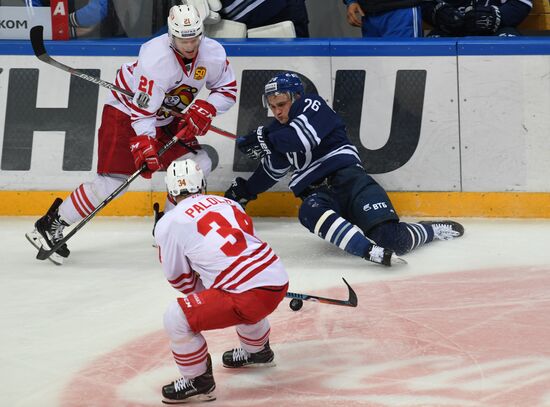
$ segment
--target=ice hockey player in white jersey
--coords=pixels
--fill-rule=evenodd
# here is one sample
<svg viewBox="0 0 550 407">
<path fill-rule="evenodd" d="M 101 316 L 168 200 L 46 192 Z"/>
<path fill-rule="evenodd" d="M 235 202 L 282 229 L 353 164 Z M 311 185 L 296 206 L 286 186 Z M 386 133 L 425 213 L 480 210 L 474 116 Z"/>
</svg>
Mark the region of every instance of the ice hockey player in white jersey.
<svg viewBox="0 0 550 407">
<path fill-rule="evenodd" d="M 182 377 L 162 388 L 163 402 L 169 404 L 182 404 L 189 401 L 209 401 L 215 399 L 213 392 L 215 385 L 209 351 L 202 331 L 235 326 L 241 346 L 224 353 L 222 359 L 223 365 L 228 368 L 267 366 L 273 365 L 274 354 L 269 344 L 270 325 L 266 317 L 273 312 L 284 297 L 288 287 L 288 276 L 282 263 L 271 247 L 256 236 L 252 220 L 237 202 L 227 198 L 206 194 L 206 183 L 203 172 L 194 160 L 174 161 L 168 168 L 165 180 L 169 194 L 176 200 L 177 206 L 162 217 L 155 227 L 155 236 L 164 273 L 170 284 L 184 295 L 170 305 L 164 314 L 164 325 L 169 337 L 173 356 Z"/>
<path fill-rule="evenodd" d="M 26 234 L 29 241 L 38 248 L 43 245 L 50 249 L 63 238 L 63 231 L 65 227 L 80 221 L 88 215 L 132 174 L 144 164 L 148 167 L 141 175 L 146 178 L 151 178 L 153 172 L 167 167 L 174 159 L 192 157 L 197 161 L 207 176 L 211 169 L 211 160 L 195 138 L 206 134 L 214 117 L 228 111 L 235 104 L 237 88 L 235 76 L 221 44 L 203 35 L 203 21 L 194 6 L 180 5 L 171 8 L 167 21 L 168 33 L 154 38 L 141 46 L 137 62 L 123 64 L 116 77 L 115 85 L 135 94 L 133 99 L 112 90 L 103 109 L 101 126 L 98 132 L 98 160 L 97 175 L 93 181 L 81 183 L 64 201 L 58 197 L 46 214 L 35 223 L 35 231 Z M 159 109 L 163 106 L 182 110 L 187 108 L 184 119 L 178 120 Z M 50 259 L 59 264 L 70 254 L 69 250 L 64 243 Z M 178 143 L 159 157 L 157 151 L 176 134 L 185 145 Z M 203 86 L 211 91 L 206 99 L 194 99 Z M 168 201 L 165 210 L 173 206 Z M 190 151 L 187 146 L 195 150 L 196 154 Z"/>
</svg>

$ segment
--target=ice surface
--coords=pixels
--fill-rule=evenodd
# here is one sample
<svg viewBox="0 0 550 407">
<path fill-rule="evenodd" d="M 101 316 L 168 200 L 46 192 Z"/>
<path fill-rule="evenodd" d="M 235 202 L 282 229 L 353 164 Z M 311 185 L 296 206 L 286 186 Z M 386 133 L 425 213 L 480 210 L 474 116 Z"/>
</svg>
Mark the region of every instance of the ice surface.
<svg viewBox="0 0 550 407">
<path fill-rule="evenodd" d="M 347 254 L 309 233 L 294 219 L 255 219 L 258 235 L 271 244 L 283 261 L 291 277 L 290 290 L 345 299 L 346 289 L 340 278 L 345 277 L 358 294 L 359 307 L 350 308 L 307 302 L 299 312 L 290 311 L 287 298 L 270 318 L 272 329 L 271 343 L 276 355 L 277 367 L 266 369 L 227 370 L 221 366 L 221 354 L 238 343 L 233 329 L 205 333 L 213 358 L 218 400 L 208 405 L 233 406 L 320 406 L 550 406 L 550 220 L 505 220 L 461 219 L 467 231 L 464 237 L 447 243 L 438 241 L 405 256 L 408 266 L 385 268 Z M 151 218 L 95 218 L 70 240 L 71 257 L 61 266 L 35 259 L 36 251 L 24 238 L 35 218 L 0 218 L 0 324 L 0 406 L 160 406 L 160 387 L 178 377 L 161 323 L 165 307 L 178 293 L 164 280 L 151 235 Z"/>
</svg>

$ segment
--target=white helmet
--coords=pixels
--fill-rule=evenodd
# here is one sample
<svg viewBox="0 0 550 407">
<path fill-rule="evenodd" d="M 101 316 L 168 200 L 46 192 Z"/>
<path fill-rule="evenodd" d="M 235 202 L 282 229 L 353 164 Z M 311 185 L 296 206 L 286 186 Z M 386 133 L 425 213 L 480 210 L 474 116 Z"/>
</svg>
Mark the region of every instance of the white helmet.
<svg viewBox="0 0 550 407">
<path fill-rule="evenodd" d="M 195 161 L 189 159 L 179 161 L 173 161 L 167 169 L 165 179 L 166 186 L 169 194 L 174 197 L 178 196 L 183 193 L 193 194 L 206 191 L 206 181 L 203 172 Z"/>
<path fill-rule="evenodd" d="M 203 34 L 203 21 L 197 10 L 194 6 L 185 4 L 186 5 L 176 5 L 171 8 L 167 20 L 168 32 L 170 37 L 184 38 L 192 38 L 200 36 Z"/>
</svg>

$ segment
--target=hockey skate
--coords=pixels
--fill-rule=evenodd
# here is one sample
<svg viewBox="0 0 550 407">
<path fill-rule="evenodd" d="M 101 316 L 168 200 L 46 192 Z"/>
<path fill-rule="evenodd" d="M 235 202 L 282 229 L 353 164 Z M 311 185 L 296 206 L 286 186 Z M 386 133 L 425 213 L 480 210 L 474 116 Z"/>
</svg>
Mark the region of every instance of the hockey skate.
<svg viewBox="0 0 550 407">
<path fill-rule="evenodd" d="M 386 266 L 391 267 L 389 266 L 400 264 L 408 264 L 405 260 L 395 254 L 393 251 L 376 245 L 372 245 L 367 251 L 366 255 L 364 257 L 366 260 Z"/>
<path fill-rule="evenodd" d="M 213 392 L 216 386 L 213 378 L 211 358 L 209 353 L 207 359 L 207 371 L 201 375 L 190 379 L 183 377 L 167 385 L 163 386 L 162 391 L 163 398 L 162 402 L 165 404 L 177 405 L 195 401 L 214 401 L 216 398 Z"/>
<path fill-rule="evenodd" d="M 35 248 L 39 249 L 42 247 L 50 249 L 63 238 L 63 228 L 69 225 L 62 220 L 61 220 L 58 213 L 58 209 L 63 200 L 57 197 L 45 215 L 36 221 L 35 225 L 35 229 L 31 232 L 25 234 L 27 239 Z M 70 252 L 66 244 L 64 244 L 58 249 L 48 259 L 57 265 L 63 265 L 63 260 L 69 256 Z"/>
<path fill-rule="evenodd" d="M 448 220 L 440 220 L 436 221 L 424 221 L 418 222 L 425 226 L 431 226 L 433 230 L 434 234 L 434 239 L 443 240 L 451 240 L 458 237 L 462 236 L 464 233 L 464 227 L 460 224 L 456 222 Z"/>
<path fill-rule="evenodd" d="M 265 367 L 274 366 L 274 353 L 271 349 L 268 341 L 264 346 L 264 347 L 261 351 L 254 353 L 250 353 L 242 348 L 235 348 L 229 351 L 224 352 L 222 359 L 224 367 L 230 368 L 253 367 Z"/>
</svg>

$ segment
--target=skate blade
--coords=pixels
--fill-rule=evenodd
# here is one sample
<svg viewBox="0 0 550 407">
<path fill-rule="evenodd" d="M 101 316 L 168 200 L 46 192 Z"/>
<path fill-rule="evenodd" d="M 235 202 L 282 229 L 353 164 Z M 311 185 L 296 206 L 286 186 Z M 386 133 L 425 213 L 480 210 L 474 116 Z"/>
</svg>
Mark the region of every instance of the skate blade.
<svg viewBox="0 0 550 407">
<path fill-rule="evenodd" d="M 43 243 L 42 236 L 35 230 L 32 232 L 26 233 L 25 236 L 30 243 L 38 250 L 40 250 L 40 248 L 44 248 L 45 250 L 49 250 L 49 247 Z M 48 259 L 53 263 L 57 265 L 63 265 L 64 258 L 58 254 L 54 252 Z"/>
<path fill-rule="evenodd" d="M 233 369 L 241 369 L 269 367 L 270 367 L 276 366 L 276 363 L 272 361 L 273 362 L 263 363 L 253 363 L 238 367 L 234 367 L 225 365 L 223 365 L 223 367 Z"/>
<path fill-rule="evenodd" d="M 213 392 L 205 394 L 201 394 L 194 396 L 181 400 L 175 400 L 165 399 L 165 397 L 162 401 L 163 404 L 172 405 L 179 405 L 191 403 L 196 402 L 207 402 L 216 400 L 216 396 Z"/>
<path fill-rule="evenodd" d="M 391 264 L 392 266 L 397 265 L 404 265 L 408 264 L 407 261 L 400 257 L 394 254 L 392 254 L 391 260 Z"/>
</svg>

